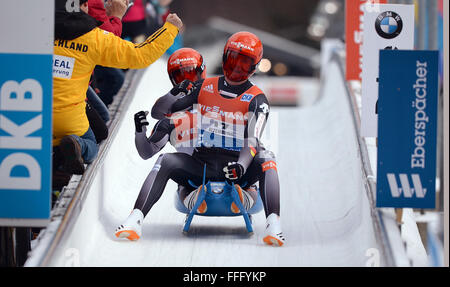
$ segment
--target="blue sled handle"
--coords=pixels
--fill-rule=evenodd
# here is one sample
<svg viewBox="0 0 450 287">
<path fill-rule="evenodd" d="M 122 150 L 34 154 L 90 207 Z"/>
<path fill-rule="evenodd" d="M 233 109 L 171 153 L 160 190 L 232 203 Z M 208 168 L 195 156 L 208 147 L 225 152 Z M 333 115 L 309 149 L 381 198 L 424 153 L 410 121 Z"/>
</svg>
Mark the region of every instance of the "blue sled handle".
<svg viewBox="0 0 450 287">
<path fill-rule="evenodd" d="M 232 195 L 233 200 L 236 204 L 241 212 L 242 216 L 243 215 L 247 230 L 249 233 L 253 233 L 253 230 L 251 222 L 247 211 L 242 204 L 237 191 L 234 185 L 232 185 L 231 195 Z"/>
<path fill-rule="evenodd" d="M 198 198 L 194 206 L 187 217 L 185 225 L 183 229 L 183 232 L 187 233 L 188 232 L 193 218 L 196 211 L 205 198 L 206 197 L 206 193 L 205 188 L 207 188 L 203 186 L 201 192 L 200 190 Z"/>
<path fill-rule="evenodd" d="M 187 233 L 189 231 L 191 223 L 193 219 L 195 213 L 198 208 L 203 201 L 206 197 L 206 188 L 207 188 L 205 184 L 206 178 L 206 163 L 204 166 L 203 177 L 202 188 L 203 189 L 199 191 L 199 195 L 196 202 L 194 206 L 190 212 L 186 220 L 183 230 L 184 233 Z"/>
</svg>

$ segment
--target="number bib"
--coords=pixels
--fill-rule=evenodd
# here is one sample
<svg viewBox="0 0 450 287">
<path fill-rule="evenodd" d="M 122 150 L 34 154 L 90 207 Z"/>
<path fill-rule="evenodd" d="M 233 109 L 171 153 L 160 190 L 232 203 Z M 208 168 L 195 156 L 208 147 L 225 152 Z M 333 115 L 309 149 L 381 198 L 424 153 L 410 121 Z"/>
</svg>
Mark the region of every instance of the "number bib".
<svg viewBox="0 0 450 287">
<path fill-rule="evenodd" d="M 244 145 L 245 131 L 249 116 L 248 110 L 251 99 L 256 95 L 262 93 L 256 86 L 253 86 L 242 94 L 234 98 L 229 99 L 221 96 L 218 89 L 218 83 L 219 77 L 205 79 L 201 88 L 198 99 L 198 104 L 196 108 L 197 114 L 198 137 L 197 146 L 206 147 L 214 147 L 237 151 L 240 151 Z"/>
</svg>

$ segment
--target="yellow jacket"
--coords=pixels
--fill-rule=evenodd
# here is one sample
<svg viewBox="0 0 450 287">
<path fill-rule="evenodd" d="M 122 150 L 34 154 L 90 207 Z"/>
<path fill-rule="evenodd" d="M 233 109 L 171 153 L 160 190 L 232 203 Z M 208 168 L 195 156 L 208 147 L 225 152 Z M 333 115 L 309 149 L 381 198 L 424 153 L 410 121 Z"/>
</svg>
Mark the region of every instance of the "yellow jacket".
<svg viewBox="0 0 450 287">
<path fill-rule="evenodd" d="M 133 44 L 99 28 L 95 28 L 89 32 L 73 40 L 54 40 L 53 74 L 53 145 L 58 145 L 62 137 L 72 134 L 80 136 L 87 132 L 89 125 L 85 110 L 85 100 L 91 74 L 96 65 L 125 69 L 125 68 L 136 69 L 145 68 L 160 58 L 173 43 L 174 39 L 178 33 L 177 27 L 167 21 L 161 28 L 139 45 Z"/>
</svg>

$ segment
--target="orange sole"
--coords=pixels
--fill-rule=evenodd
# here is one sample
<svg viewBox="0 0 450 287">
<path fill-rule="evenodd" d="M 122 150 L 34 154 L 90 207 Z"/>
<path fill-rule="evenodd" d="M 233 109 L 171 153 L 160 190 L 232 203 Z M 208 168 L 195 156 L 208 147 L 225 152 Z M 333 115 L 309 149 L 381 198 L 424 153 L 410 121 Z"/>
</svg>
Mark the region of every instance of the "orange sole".
<svg viewBox="0 0 450 287">
<path fill-rule="evenodd" d="M 285 243 L 280 240 L 272 236 L 269 235 L 265 237 L 264 236 L 264 240 L 263 238 L 264 243 L 268 244 L 268 245 L 283 246 L 283 244 Z"/>
<path fill-rule="evenodd" d="M 131 230 L 123 230 L 118 232 L 114 235 L 119 238 L 126 238 L 132 241 L 135 241 L 139 239 L 140 238 L 138 234 L 135 231 Z"/>
<path fill-rule="evenodd" d="M 203 201 L 197 209 L 197 213 L 201 214 L 206 213 L 207 209 L 207 206 L 206 201 Z M 203 187 L 203 185 L 200 185 L 199 187 L 200 191 Z M 195 200 L 196 202 L 198 198 L 198 194 L 197 193 Z M 204 192 L 206 193 L 206 188 L 204 188 Z"/>
<path fill-rule="evenodd" d="M 198 213 L 202 214 L 206 212 L 207 210 L 207 206 L 206 201 L 203 201 L 200 205 L 198 209 L 197 210 Z"/>
<path fill-rule="evenodd" d="M 236 214 L 240 212 L 240 210 L 234 202 L 233 202 L 231 206 L 231 211 Z"/>
</svg>

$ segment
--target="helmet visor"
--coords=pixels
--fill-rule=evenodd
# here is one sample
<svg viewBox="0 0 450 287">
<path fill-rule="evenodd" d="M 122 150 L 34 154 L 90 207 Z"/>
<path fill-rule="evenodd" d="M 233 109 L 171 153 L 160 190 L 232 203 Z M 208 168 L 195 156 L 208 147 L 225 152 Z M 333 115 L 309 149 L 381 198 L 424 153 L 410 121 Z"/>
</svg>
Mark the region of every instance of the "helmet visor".
<svg viewBox="0 0 450 287">
<path fill-rule="evenodd" d="M 252 72 L 253 72 L 255 67 L 255 63 L 254 59 L 248 56 L 244 55 L 232 50 L 228 50 L 226 53 L 226 57 L 223 66 L 224 74 L 226 77 L 228 79 L 235 82 L 239 82 L 247 79 Z"/>
<path fill-rule="evenodd" d="M 174 70 L 170 73 L 170 77 L 173 83 L 176 85 L 180 83 L 185 79 L 189 80 L 193 82 L 200 80 L 201 72 L 200 72 L 193 66 L 188 66 L 175 70 Z"/>
</svg>

